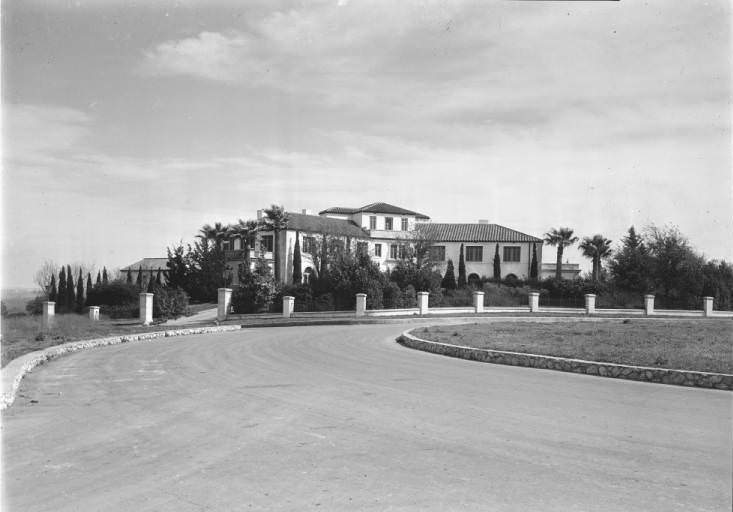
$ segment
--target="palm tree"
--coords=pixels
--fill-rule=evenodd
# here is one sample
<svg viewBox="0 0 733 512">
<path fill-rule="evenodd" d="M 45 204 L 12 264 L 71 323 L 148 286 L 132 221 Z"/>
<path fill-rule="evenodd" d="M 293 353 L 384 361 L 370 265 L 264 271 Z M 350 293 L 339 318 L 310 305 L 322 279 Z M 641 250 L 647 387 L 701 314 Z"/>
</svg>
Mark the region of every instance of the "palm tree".
<svg viewBox="0 0 733 512">
<path fill-rule="evenodd" d="M 557 229 L 553 228 L 545 234 L 544 242 L 549 245 L 557 247 L 556 273 L 555 277 L 557 280 L 561 279 L 561 273 L 562 259 L 564 248 L 573 244 L 578 241 L 578 237 L 573 237 L 573 229 L 560 227 L 562 228 Z"/>
<path fill-rule="evenodd" d="M 283 206 L 273 205 L 264 211 L 265 215 L 264 223 L 267 228 L 274 232 L 273 243 L 274 275 L 277 282 L 280 282 L 280 269 L 279 232 L 287 228 L 288 215 Z"/>
<path fill-rule="evenodd" d="M 204 241 L 208 242 L 211 241 L 219 249 L 221 249 L 222 243 L 225 240 L 229 237 L 229 226 L 224 226 L 221 222 L 217 222 L 212 226 L 206 223 L 199 231 L 197 237 Z"/>
<path fill-rule="evenodd" d="M 246 272 L 250 272 L 250 251 L 254 244 L 255 238 L 260 226 L 256 220 L 248 220 L 246 221 L 239 219 L 237 224 L 233 225 L 233 229 L 237 236 L 241 237 L 242 243 L 242 248 L 244 252 L 244 265 Z"/>
<path fill-rule="evenodd" d="M 602 260 L 610 255 L 611 251 L 611 245 L 612 241 L 599 234 L 595 234 L 592 238 L 588 237 L 584 237 L 579 247 L 582 251 L 584 255 L 592 260 L 592 271 L 593 281 L 597 282 L 599 280 L 602 268 Z"/>
</svg>

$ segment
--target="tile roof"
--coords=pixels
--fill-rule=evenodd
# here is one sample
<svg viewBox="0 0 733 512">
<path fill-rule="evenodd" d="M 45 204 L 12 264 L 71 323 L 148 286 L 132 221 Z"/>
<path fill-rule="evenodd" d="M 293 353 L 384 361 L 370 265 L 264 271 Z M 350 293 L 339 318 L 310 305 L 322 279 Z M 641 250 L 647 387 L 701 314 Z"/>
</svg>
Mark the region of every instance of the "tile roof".
<svg viewBox="0 0 733 512">
<path fill-rule="evenodd" d="M 157 269 L 167 270 L 167 258 L 144 258 L 120 269 L 121 271 L 125 271 L 130 270 L 137 271 L 141 266 L 143 270 L 159 270 Z"/>
<path fill-rule="evenodd" d="M 299 213 L 288 212 L 288 221 L 287 225 L 289 230 L 298 230 L 304 232 L 324 233 L 343 236 L 348 236 L 358 238 L 368 238 L 369 234 L 352 221 L 348 220 L 336 219 L 314 215 L 307 215 Z"/>
<path fill-rule="evenodd" d="M 431 218 L 426 215 L 382 202 L 376 202 L 358 208 L 338 207 L 331 207 L 318 213 L 323 214 L 331 213 L 340 214 L 352 214 L 361 212 L 372 213 L 382 213 L 400 215 L 412 215 L 422 219 L 427 219 Z"/>
<path fill-rule="evenodd" d="M 417 224 L 416 229 L 425 237 L 431 240 L 449 242 L 447 241 L 462 242 L 531 242 L 542 243 L 541 239 L 505 227 L 497 224 L 444 223 L 427 223 L 423 224 Z"/>
</svg>

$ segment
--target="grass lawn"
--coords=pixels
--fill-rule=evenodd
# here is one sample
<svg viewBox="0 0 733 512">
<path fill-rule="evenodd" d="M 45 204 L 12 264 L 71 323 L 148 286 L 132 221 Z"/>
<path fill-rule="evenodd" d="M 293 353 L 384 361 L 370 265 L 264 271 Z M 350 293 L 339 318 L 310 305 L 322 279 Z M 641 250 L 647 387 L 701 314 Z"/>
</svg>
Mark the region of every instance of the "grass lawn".
<svg viewBox="0 0 733 512">
<path fill-rule="evenodd" d="M 530 353 L 613 363 L 733 374 L 733 319 L 653 320 L 640 319 L 624 320 L 611 319 L 591 322 L 579 322 L 537 323 L 520 321 L 442 326 L 415 329 L 412 333 L 423 339 L 478 348 Z"/>
<path fill-rule="evenodd" d="M 49 330 L 43 331 L 41 323 L 41 316 L 20 316 L 3 318 L 1 323 L 2 337 L 1 363 L 3 367 L 13 359 L 27 353 L 71 341 L 134 333 L 166 330 L 163 325 L 142 326 L 138 320 L 132 319 L 124 319 L 114 320 L 103 318 L 96 322 L 91 322 L 86 315 L 64 314 L 55 316 L 54 326 Z"/>
</svg>

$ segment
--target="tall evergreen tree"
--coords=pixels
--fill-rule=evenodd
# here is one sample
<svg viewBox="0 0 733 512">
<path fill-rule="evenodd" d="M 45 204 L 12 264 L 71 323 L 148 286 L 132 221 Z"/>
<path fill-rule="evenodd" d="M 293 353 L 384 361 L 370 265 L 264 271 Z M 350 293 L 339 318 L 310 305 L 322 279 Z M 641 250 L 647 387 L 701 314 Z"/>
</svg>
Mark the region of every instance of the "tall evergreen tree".
<svg viewBox="0 0 733 512">
<path fill-rule="evenodd" d="M 446 272 L 441 282 L 441 288 L 448 290 L 452 290 L 456 289 L 456 281 L 454 269 L 454 265 L 452 259 L 448 259 Z"/>
<path fill-rule="evenodd" d="M 155 279 L 151 269 L 151 274 L 148 280 L 146 292 L 149 293 L 154 293 L 155 285 Z"/>
<path fill-rule="evenodd" d="M 299 238 L 299 233 L 300 232 L 296 231 L 296 236 L 293 257 L 293 284 L 300 284 L 302 280 L 302 271 L 301 264 L 302 266 L 300 245 Z"/>
<path fill-rule="evenodd" d="M 140 265 L 138 269 L 136 281 L 136 286 L 140 289 L 142 290 L 143 286 L 143 273 L 141 265 Z"/>
<path fill-rule="evenodd" d="M 101 279 L 101 274 L 99 270 L 97 276 L 95 286 L 100 286 L 102 282 Z"/>
<path fill-rule="evenodd" d="M 538 266 L 537 257 L 536 244 L 533 244 L 532 249 L 532 258 L 530 268 L 530 279 L 536 280 L 538 277 Z"/>
<path fill-rule="evenodd" d="M 102 283 L 103 285 L 107 285 L 109 283 L 107 269 L 106 271 L 106 267 L 103 267 L 102 276 Z"/>
<path fill-rule="evenodd" d="M 51 282 L 49 288 L 48 296 L 49 296 L 48 300 L 51 301 L 55 302 L 57 299 L 57 294 L 56 279 L 55 274 L 52 274 L 51 278 Z"/>
<path fill-rule="evenodd" d="M 66 269 L 62 264 L 59 274 L 59 283 L 57 297 L 57 301 L 56 308 L 58 312 L 64 312 L 66 308 L 67 294 L 67 288 Z"/>
<path fill-rule="evenodd" d="M 631 226 L 628 231 L 628 235 L 623 238 L 621 248 L 615 254 L 609 264 L 610 272 L 617 286 L 640 293 L 650 291 L 652 283 L 653 261 L 646 246 L 641 238 L 636 232 L 635 227 Z"/>
<path fill-rule="evenodd" d="M 92 280 L 91 275 L 92 274 L 88 273 L 86 283 L 86 298 L 88 301 L 88 297 L 90 292 L 93 288 Z"/>
<path fill-rule="evenodd" d="M 319 279 L 325 278 L 328 268 L 328 243 L 327 236 L 325 233 L 322 235 L 321 252 L 321 257 L 319 273 Z"/>
<path fill-rule="evenodd" d="M 77 281 L 77 286 L 76 301 L 75 308 L 77 312 L 81 312 L 83 309 L 85 303 L 84 282 L 82 270 L 80 266 Z"/>
<path fill-rule="evenodd" d="M 499 251 L 499 244 L 497 243 L 496 245 L 494 258 L 493 261 L 493 278 L 497 281 L 501 280 L 501 263 Z"/>
<path fill-rule="evenodd" d="M 158 286 L 162 286 L 162 271 L 159 267 L 155 281 L 156 285 Z"/>
<path fill-rule="evenodd" d="M 458 288 L 464 288 L 467 284 L 466 275 L 466 271 L 464 255 L 464 244 L 461 244 L 460 248 L 459 259 L 458 276 L 458 280 L 457 284 Z"/>
<path fill-rule="evenodd" d="M 132 284 L 133 283 L 131 270 L 129 267 L 127 270 L 127 276 L 126 281 L 128 284 Z"/>
<path fill-rule="evenodd" d="M 76 298 L 74 282 L 74 278 L 71 269 L 70 265 L 67 265 L 67 288 L 66 307 L 69 312 L 74 311 L 76 304 Z"/>
</svg>

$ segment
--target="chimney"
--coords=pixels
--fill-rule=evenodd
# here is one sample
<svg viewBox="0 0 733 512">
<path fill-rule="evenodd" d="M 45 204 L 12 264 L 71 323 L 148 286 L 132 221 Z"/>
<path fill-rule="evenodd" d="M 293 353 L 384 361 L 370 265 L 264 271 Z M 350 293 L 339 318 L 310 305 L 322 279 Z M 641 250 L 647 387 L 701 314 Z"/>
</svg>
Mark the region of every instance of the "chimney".
<svg viewBox="0 0 733 512">
<path fill-rule="evenodd" d="M 487 219 L 479 219 L 478 222 L 478 224 L 489 224 L 489 220 Z"/>
<path fill-rule="evenodd" d="M 260 209 L 258 210 L 257 211 L 257 220 L 260 221 L 263 219 L 264 210 Z"/>
<path fill-rule="evenodd" d="M 313 215 L 312 211 L 309 209 L 302 209 L 301 212 L 304 215 Z"/>
</svg>

